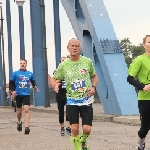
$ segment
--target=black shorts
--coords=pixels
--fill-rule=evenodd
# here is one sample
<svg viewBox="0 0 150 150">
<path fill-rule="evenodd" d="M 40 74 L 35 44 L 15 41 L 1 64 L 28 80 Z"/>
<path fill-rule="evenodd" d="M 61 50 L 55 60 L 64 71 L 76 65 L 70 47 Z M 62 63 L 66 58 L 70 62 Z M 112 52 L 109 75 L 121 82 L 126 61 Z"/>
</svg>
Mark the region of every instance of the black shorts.
<svg viewBox="0 0 150 150">
<path fill-rule="evenodd" d="M 81 106 L 73 105 L 67 105 L 68 114 L 69 118 L 70 124 L 79 124 L 79 115 L 82 119 L 82 126 L 84 125 L 88 125 L 92 126 L 93 114 L 93 109 L 92 104 L 88 106 L 86 105 Z"/>
<path fill-rule="evenodd" d="M 22 103 L 24 105 L 29 105 L 30 107 L 30 96 L 28 94 L 27 96 L 25 95 L 21 96 L 23 95 L 17 95 L 15 98 L 17 104 L 17 108 L 18 108 L 22 107 Z"/>
<path fill-rule="evenodd" d="M 58 110 L 59 110 L 63 108 L 64 108 L 64 107 L 66 104 L 66 100 L 62 100 L 62 101 L 57 102 Z"/>
</svg>

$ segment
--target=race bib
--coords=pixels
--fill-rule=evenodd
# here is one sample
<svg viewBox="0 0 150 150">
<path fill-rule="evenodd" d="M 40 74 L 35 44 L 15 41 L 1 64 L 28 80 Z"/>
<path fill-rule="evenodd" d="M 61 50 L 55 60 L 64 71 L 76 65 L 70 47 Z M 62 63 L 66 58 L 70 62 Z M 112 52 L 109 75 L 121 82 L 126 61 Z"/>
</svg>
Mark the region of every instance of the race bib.
<svg viewBox="0 0 150 150">
<path fill-rule="evenodd" d="M 83 92 L 85 90 L 86 86 L 85 81 L 83 80 L 78 80 L 71 83 L 72 92 L 73 91 Z"/>
<path fill-rule="evenodd" d="M 66 82 L 64 81 L 62 81 L 62 88 L 66 88 Z"/>
<path fill-rule="evenodd" d="M 27 82 L 19 82 L 19 88 L 27 88 Z"/>
</svg>

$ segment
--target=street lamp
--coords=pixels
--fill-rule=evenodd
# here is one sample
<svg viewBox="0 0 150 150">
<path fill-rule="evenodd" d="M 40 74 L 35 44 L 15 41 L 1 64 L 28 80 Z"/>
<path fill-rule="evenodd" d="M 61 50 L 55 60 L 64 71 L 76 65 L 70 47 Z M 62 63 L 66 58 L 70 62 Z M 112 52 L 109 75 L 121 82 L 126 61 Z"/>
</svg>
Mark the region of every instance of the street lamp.
<svg viewBox="0 0 150 150">
<path fill-rule="evenodd" d="M 4 102 L 6 102 L 6 81 L 5 66 L 5 62 L 4 47 L 4 39 L 3 26 L 3 22 L 4 18 L 3 20 L 2 7 L 2 2 L 0 2 L 0 11 L 1 15 L 0 18 L 1 16 L 0 22 L 1 20 L 0 32 L 1 40 L 2 40 L 0 43 L 1 44 L 2 41 L 2 61 L 3 61 L 2 65 L 3 63 L 2 71 L 3 69 L 3 88 Z"/>
<path fill-rule="evenodd" d="M 15 1 L 18 6 L 19 16 L 19 28 L 20 42 L 20 59 L 25 59 L 25 51 L 24 36 L 24 24 L 23 9 L 23 5 L 25 1 L 26 0 L 15 0 L 14 3 Z"/>
<path fill-rule="evenodd" d="M 45 78 L 45 96 L 46 100 L 45 103 L 45 107 L 49 107 L 50 105 L 49 93 L 48 78 L 48 65 L 47 54 L 46 39 L 46 31 L 45 16 L 45 5 L 44 0 L 40 0 L 42 11 L 42 21 L 43 35 L 43 46 L 44 60 L 44 64 Z"/>
<path fill-rule="evenodd" d="M 26 1 L 24 0 L 14 0 L 14 3 L 15 1 L 18 6 L 23 6 L 24 2 Z"/>
</svg>

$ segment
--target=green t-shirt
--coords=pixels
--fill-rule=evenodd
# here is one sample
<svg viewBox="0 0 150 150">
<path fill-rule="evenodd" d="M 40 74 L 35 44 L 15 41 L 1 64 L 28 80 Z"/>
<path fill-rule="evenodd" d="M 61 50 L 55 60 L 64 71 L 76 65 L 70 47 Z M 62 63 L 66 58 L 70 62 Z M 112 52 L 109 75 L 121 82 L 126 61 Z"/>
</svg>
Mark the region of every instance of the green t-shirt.
<svg viewBox="0 0 150 150">
<path fill-rule="evenodd" d="M 145 55 L 147 54 L 142 54 L 144 55 L 141 55 L 134 59 L 132 63 L 131 62 L 130 66 L 128 70 L 128 73 L 130 76 L 137 77 L 140 82 L 141 83 L 146 84 L 144 85 L 149 84 L 150 84 L 150 56 Z M 139 90 L 138 95 L 138 100 L 150 100 L 150 93 L 149 91 Z"/>
<path fill-rule="evenodd" d="M 57 80 L 62 80 L 64 79 L 66 83 L 66 87 L 67 93 L 66 92 L 67 97 L 70 97 L 75 99 L 79 99 L 87 96 L 87 90 L 90 86 L 91 88 L 91 77 L 95 75 L 96 72 L 91 59 L 83 56 L 80 56 L 80 59 L 77 61 L 71 61 L 69 58 L 64 61 L 64 62 L 59 65 L 54 75 L 54 78 Z"/>
</svg>

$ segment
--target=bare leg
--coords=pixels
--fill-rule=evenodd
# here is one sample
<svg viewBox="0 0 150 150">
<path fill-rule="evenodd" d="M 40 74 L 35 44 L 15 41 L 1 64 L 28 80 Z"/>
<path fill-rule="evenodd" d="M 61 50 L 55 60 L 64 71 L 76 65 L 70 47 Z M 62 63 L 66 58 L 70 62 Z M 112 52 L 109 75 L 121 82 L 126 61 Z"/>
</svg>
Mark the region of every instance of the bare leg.
<svg viewBox="0 0 150 150">
<path fill-rule="evenodd" d="M 17 125 L 17 129 L 20 133 L 22 130 L 22 124 L 21 120 L 22 116 L 22 107 L 20 107 L 19 109 L 18 107 L 17 116 L 18 121 Z"/>
<path fill-rule="evenodd" d="M 64 128 L 64 123 L 60 124 L 61 129 L 63 126 Z"/>
<path fill-rule="evenodd" d="M 22 115 L 22 107 L 20 107 L 19 109 L 18 107 L 17 115 L 18 123 L 22 122 L 21 121 Z"/>
<path fill-rule="evenodd" d="M 81 150 L 81 147 L 80 138 L 78 134 L 79 134 L 79 124 L 72 124 L 71 127 L 71 141 L 75 150 Z"/>
<path fill-rule="evenodd" d="M 68 121 L 66 121 L 66 125 L 69 129 L 70 127 L 70 122 Z"/>
<path fill-rule="evenodd" d="M 29 111 L 30 106 L 28 105 L 24 105 L 24 119 L 25 127 L 29 127 L 29 122 L 30 118 Z"/>
</svg>

